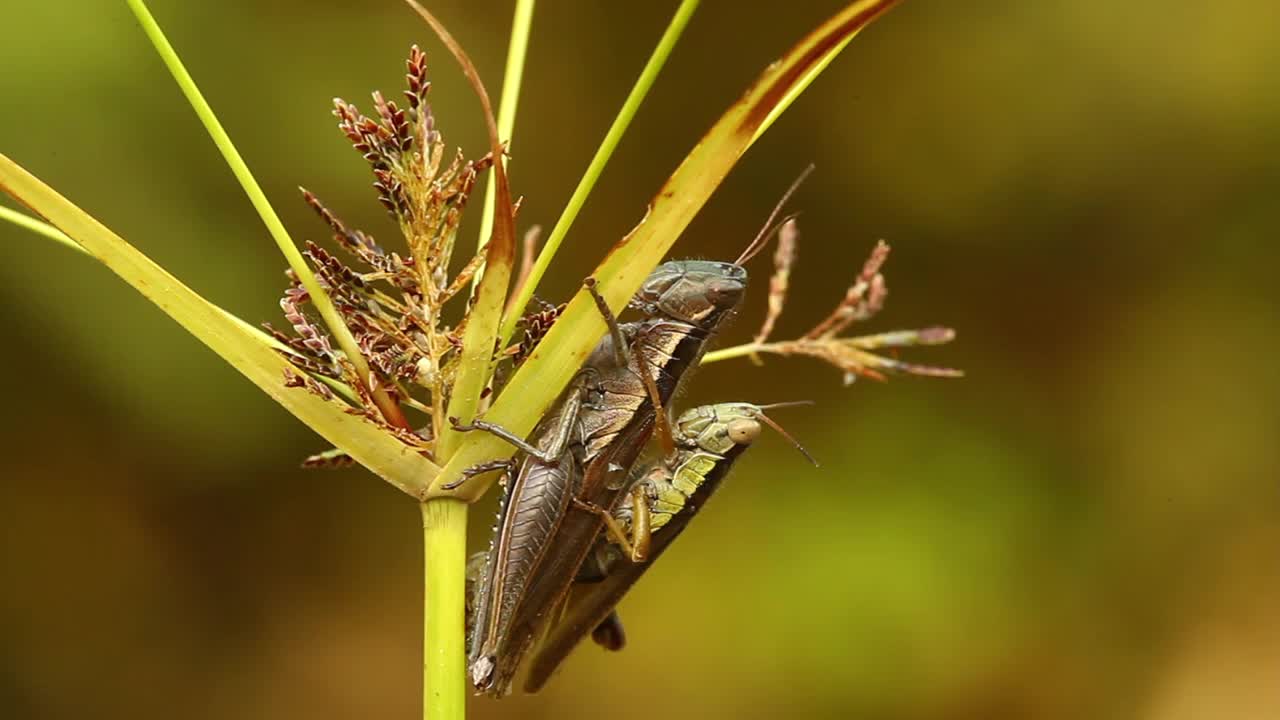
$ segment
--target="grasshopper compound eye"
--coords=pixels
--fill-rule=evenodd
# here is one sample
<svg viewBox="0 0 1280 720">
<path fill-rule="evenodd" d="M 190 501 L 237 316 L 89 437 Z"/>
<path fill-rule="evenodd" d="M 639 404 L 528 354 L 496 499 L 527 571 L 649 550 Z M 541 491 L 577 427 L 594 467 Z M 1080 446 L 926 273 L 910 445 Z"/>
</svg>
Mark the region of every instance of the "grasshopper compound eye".
<svg viewBox="0 0 1280 720">
<path fill-rule="evenodd" d="M 758 438 L 761 432 L 761 427 L 760 423 L 752 419 L 741 418 L 730 421 L 726 426 L 726 433 L 731 440 L 736 444 L 743 445 L 748 445 Z"/>
</svg>

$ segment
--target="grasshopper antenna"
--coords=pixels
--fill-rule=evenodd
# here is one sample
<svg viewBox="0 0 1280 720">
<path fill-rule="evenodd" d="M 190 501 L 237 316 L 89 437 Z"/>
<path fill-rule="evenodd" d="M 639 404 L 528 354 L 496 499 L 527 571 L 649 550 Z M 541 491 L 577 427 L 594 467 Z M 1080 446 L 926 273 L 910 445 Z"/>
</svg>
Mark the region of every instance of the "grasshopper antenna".
<svg viewBox="0 0 1280 720">
<path fill-rule="evenodd" d="M 798 400 L 756 405 L 756 408 L 760 410 L 767 410 L 781 408 L 808 406 L 813 406 L 817 404 L 811 400 Z"/>
<path fill-rule="evenodd" d="M 756 416 L 794 446 L 808 461 L 816 467 L 820 467 L 818 461 L 791 435 L 775 421 L 768 417 L 762 410 L 768 408 L 789 407 L 803 405 L 813 405 L 812 401 L 796 401 L 757 406 Z"/>
<path fill-rule="evenodd" d="M 814 164 L 810 163 L 793 182 L 773 209 L 757 235 L 733 264 L 743 265 L 757 254 L 767 243 L 769 239 L 782 223 L 777 221 L 782 209 L 815 168 Z"/>
</svg>

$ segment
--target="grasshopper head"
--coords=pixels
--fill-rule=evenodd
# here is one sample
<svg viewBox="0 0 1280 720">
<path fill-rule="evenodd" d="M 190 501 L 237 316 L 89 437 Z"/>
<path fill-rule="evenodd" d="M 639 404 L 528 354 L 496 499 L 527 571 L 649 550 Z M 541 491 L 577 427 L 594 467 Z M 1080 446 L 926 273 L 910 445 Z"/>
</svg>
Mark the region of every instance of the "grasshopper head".
<svg viewBox="0 0 1280 720">
<path fill-rule="evenodd" d="M 722 456 L 737 446 L 748 447 L 761 434 L 760 410 L 758 406 L 747 403 L 722 403 L 692 408 L 680 415 L 675 424 L 675 433 L 679 440 L 696 446 L 702 450 Z"/>
<path fill-rule="evenodd" d="M 715 261 L 687 260 L 665 262 L 652 272 L 636 295 L 633 305 L 652 315 L 661 315 L 709 329 L 714 328 L 726 316 L 736 308 L 745 293 L 747 282 L 747 272 L 741 265 Z"/>
<path fill-rule="evenodd" d="M 750 446 L 760 436 L 762 426 L 767 424 L 787 440 L 816 467 L 817 461 L 792 437 L 780 426 L 765 414 L 766 409 L 807 403 L 779 403 L 768 405 L 760 405 L 742 402 L 729 402 L 695 407 L 681 414 L 675 423 L 674 432 L 678 443 L 718 455 L 728 455 L 735 450 L 739 452 Z"/>
</svg>

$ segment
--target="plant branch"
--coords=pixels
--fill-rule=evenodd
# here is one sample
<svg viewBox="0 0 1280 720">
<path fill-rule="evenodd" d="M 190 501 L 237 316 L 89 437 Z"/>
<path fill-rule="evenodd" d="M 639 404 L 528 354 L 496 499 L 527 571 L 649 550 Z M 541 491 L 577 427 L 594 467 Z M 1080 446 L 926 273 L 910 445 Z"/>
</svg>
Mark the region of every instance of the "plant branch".
<svg viewBox="0 0 1280 720">
<path fill-rule="evenodd" d="M 752 342 L 712 351 L 705 353 L 701 359 L 699 364 L 704 365 L 742 357 L 755 355 L 762 352 L 772 352 L 769 344 Z"/>
<path fill-rule="evenodd" d="M 705 364 L 760 354 L 772 354 L 786 357 L 805 356 L 827 362 L 844 372 L 847 384 L 859 375 L 883 380 L 887 374 L 905 374 L 938 377 L 963 377 L 963 372 L 952 368 L 938 367 L 904 362 L 895 358 L 874 354 L 871 350 L 945 344 L 955 338 L 954 331 L 948 328 L 933 327 L 920 330 L 896 331 L 872 335 L 846 338 L 825 337 L 809 338 L 762 343 L 752 342 L 707 353 L 700 361 Z"/>
</svg>

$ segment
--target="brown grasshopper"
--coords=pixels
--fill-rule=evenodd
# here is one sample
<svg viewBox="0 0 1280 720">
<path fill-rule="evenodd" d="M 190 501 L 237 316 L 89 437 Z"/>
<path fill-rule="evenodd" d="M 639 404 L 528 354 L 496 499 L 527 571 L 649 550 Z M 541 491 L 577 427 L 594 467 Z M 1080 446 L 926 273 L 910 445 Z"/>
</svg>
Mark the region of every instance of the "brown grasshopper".
<svg viewBox="0 0 1280 720">
<path fill-rule="evenodd" d="M 469 663 L 472 682 L 481 692 L 498 696 L 506 694 L 518 666 L 569 589 L 578 570 L 627 486 L 627 473 L 643 449 L 687 369 L 695 366 L 716 330 L 743 298 L 747 272 L 738 264 L 705 261 L 667 262 L 652 273 L 631 304 L 643 311 L 647 319 L 620 325 L 609 315 L 610 335 L 601 341 L 552 414 L 538 424 L 531 444 L 481 420 L 460 429 L 484 429 L 505 438 L 525 454 L 506 492 L 485 570 L 479 581 Z M 632 557 L 643 558 L 648 540 L 641 521 L 634 524 L 634 540 L 621 536 L 613 537 Z M 511 467 L 508 460 L 476 467 L 475 472 Z"/>
<path fill-rule="evenodd" d="M 589 632 L 598 644 L 617 651 L 626 643 L 624 631 L 614 608 L 624 595 L 674 541 L 720 485 L 735 461 L 759 437 L 762 423 L 772 426 L 812 461 L 808 453 L 764 413 L 766 409 L 793 404 L 757 405 L 740 402 L 699 406 L 683 413 L 674 425 L 676 450 L 636 474 L 632 487 L 606 523 L 609 532 L 601 536 L 579 572 L 563 612 L 535 653 L 524 689 L 528 692 L 538 692 L 579 641 Z M 649 556 L 637 559 L 626 546 L 613 539 L 629 535 L 643 522 L 652 536 Z"/>
<path fill-rule="evenodd" d="M 755 238 L 734 263 L 707 261 L 664 262 L 649 276 L 629 305 L 643 313 L 643 320 L 619 325 L 589 278 L 587 285 L 609 329 L 554 410 L 534 430 L 531 443 L 481 419 L 460 429 L 483 429 L 507 440 L 523 453 L 522 461 L 498 461 L 475 467 L 468 474 L 502 468 L 515 477 L 508 485 L 483 574 L 479 579 L 468 662 L 472 683 L 482 694 L 505 696 L 521 662 L 560 607 L 579 570 L 628 486 L 628 473 L 657 426 L 667 453 L 675 449 L 665 409 L 688 369 L 694 368 L 722 323 L 732 314 L 745 293 L 747 274 L 743 264 L 758 252 L 776 229 L 774 222 L 799 180 L 785 194 Z M 649 538 L 644 515 L 648 505 L 638 497 L 632 502 L 638 512 L 629 537 L 618 534 L 616 524 L 607 530 L 614 541 L 636 562 L 646 557 Z"/>
</svg>

